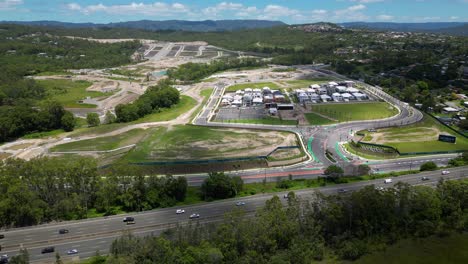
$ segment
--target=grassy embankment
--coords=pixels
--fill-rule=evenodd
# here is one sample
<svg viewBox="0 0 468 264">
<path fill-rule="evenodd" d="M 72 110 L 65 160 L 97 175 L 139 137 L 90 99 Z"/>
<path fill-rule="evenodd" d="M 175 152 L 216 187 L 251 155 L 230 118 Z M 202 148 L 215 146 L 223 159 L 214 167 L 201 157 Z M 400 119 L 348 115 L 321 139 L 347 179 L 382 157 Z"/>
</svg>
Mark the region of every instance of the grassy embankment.
<svg viewBox="0 0 468 264">
<path fill-rule="evenodd" d="M 311 107 L 312 111 L 337 120 L 340 122 L 352 121 L 367 120 L 371 120 L 387 118 L 396 115 L 399 111 L 385 102 L 373 102 L 371 103 L 355 103 L 357 104 L 349 103 L 337 104 L 315 105 Z"/>
<path fill-rule="evenodd" d="M 112 93 L 105 93 L 94 91 L 87 91 L 85 90 L 93 84 L 91 82 L 79 80 L 80 81 L 74 81 L 66 79 L 52 79 L 50 80 L 37 80 L 37 82 L 45 88 L 49 97 L 47 98 L 56 100 L 61 103 L 64 107 L 69 108 L 95 108 L 97 105 L 89 104 L 81 104 L 77 102 L 80 100 L 86 99 L 88 96 L 92 98 L 108 96 Z"/>
<path fill-rule="evenodd" d="M 401 127 L 394 127 L 385 129 L 381 129 L 374 133 L 366 132 L 365 140 L 370 140 L 375 137 L 378 132 L 384 139 L 376 143 L 396 147 L 401 153 L 420 152 L 452 151 L 464 151 L 468 150 L 468 139 L 462 136 L 457 134 L 453 131 L 439 123 L 437 120 L 425 114 L 423 121 L 412 125 Z M 455 144 L 451 143 L 443 142 L 437 140 L 439 133 L 448 134 L 458 137 Z"/>
<path fill-rule="evenodd" d="M 140 129 L 134 129 L 129 131 L 115 136 L 109 137 L 103 137 L 85 140 L 67 143 L 55 146 L 50 150 L 53 152 L 80 151 L 104 151 L 111 150 L 137 143 L 146 135 L 151 131 Z"/>
<path fill-rule="evenodd" d="M 323 117 L 314 113 L 306 113 L 304 114 L 307 120 L 310 125 L 328 125 L 337 123 L 336 121 L 329 119 Z"/>
<path fill-rule="evenodd" d="M 296 126 L 298 121 L 294 120 L 283 120 L 278 118 L 270 117 L 264 117 L 266 118 L 258 119 L 241 119 L 225 120 L 220 122 L 227 123 L 235 123 L 254 124 L 275 125 L 281 125 Z"/>
</svg>

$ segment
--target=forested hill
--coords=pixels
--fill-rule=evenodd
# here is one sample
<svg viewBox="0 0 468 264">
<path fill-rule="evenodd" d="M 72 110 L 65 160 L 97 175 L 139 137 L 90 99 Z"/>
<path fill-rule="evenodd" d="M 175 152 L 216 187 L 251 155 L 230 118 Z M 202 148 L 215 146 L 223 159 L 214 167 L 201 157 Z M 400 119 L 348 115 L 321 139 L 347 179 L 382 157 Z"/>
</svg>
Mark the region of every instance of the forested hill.
<svg viewBox="0 0 468 264">
<path fill-rule="evenodd" d="M 21 21 L 5 21 L 1 23 L 19 24 L 37 26 L 47 26 L 69 28 L 130 28 L 148 30 L 152 31 L 165 30 L 192 31 L 198 32 L 221 31 L 229 31 L 243 29 L 268 28 L 276 26 L 287 25 L 280 21 L 256 20 L 215 20 L 195 21 L 173 20 L 161 21 L 141 20 L 139 21 L 133 21 L 113 23 L 104 24 L 86 23 L 72 23 L 53 21 L 29 21 L 25 22 Z"/>
<path fill-rule="evenodd" d="M 362 28 L 380 30 L 404 32 L 412 32 L 435 33 L 448 34 L 453 35 L 468 36 L 468 23 L 464 22 L 439 22 L 417 23 L 402 23 L 380 22 L 351 22 L 347 23 L 341 23 L 340 25 L 346 28 Z"/>
</svg>

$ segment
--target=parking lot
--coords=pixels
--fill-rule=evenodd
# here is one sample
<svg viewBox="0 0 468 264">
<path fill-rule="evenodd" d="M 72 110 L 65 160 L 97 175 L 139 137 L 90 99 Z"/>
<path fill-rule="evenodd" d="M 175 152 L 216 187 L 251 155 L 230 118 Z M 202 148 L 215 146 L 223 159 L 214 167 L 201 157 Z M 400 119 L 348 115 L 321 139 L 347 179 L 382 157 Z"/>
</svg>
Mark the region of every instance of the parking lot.
<svg viewBox="0 0 468 264">
<path fill-rule="evenodd" d="M 265 108 L 261 107 L 235 107 L 233 108 L 219 108 L 218 112 L 216 116 L 216 121 L 238 120 L 253 119 L 261 119 L 267 116 L 268 116 L 267 111 Z"/>
</svg>

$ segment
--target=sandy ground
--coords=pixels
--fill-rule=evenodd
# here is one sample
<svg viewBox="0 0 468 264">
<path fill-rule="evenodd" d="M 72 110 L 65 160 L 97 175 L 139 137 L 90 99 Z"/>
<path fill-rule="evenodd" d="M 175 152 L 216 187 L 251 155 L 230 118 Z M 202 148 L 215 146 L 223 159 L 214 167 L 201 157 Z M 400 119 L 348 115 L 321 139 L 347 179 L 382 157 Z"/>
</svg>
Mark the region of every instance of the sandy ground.
<svg viewBox="0 0 468 264">
<path fill-rule="evenodd" d="M 192 142 L 184 142 L 179 148 L 173 145 L 169 146 L 170 150 L 167 150 L 165 146 L 157 145 L 150 155 L 152 159 L 167 159 L 166 155 L 167 151 L 173 152 L 171 154 L 177 153 L 177 157 L 172 157 L 169 159 L 195 159 L 212 158 L 213 155 L 219 155 L 219 158 L 262 156 L 267 155 L 279 146 L 292 146 L 296 145 L 296 137 L 293 133 L 276 132 L 272 131 L 268 132 L 253 132 L 250 130 L 228 129 L 219 129 L 220 133 L 224 131 L 229 132 L 233 132 L 239 135 L 226 135 L 220 140 L 208 140 Z M 207 153 L 207 157 L 195 157 L 186 149 L 199 150 Z"/>
</svg>

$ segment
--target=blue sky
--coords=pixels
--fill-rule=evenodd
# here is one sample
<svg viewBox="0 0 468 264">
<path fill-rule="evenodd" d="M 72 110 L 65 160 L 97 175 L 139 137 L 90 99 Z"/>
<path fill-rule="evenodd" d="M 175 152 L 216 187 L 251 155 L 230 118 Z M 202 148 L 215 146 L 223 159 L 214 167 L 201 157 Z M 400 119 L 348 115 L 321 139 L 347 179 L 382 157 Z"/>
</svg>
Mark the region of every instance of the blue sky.
<svg viewBox="0 0 468 264">
<path fill-rule="evenodd" d="M 256 19 L 279 20 L 292 24 L 297 23 L 305 23 L 322 21 L 337 22 L 362 21 L 397 22 L 420 22 L 461 21 L 468 22 L 468 0 L 267 0 L 236 0 L 230 1 L 208 0 L 161 0 L 157 1 L 137 0 L 132 1 L 124 0 L 55 0 L 0 0 L 0 20 L 18 20 L 22 21 L 41 20 L 55 20 L 69 22 L 88 22 L 103 23 L 146 19 L 155 20 L 161 20 L 178 19 L 182 20 L 231 19 Z"/>
</svg>

